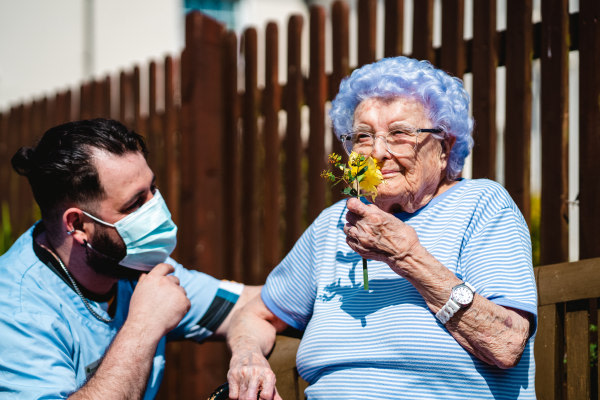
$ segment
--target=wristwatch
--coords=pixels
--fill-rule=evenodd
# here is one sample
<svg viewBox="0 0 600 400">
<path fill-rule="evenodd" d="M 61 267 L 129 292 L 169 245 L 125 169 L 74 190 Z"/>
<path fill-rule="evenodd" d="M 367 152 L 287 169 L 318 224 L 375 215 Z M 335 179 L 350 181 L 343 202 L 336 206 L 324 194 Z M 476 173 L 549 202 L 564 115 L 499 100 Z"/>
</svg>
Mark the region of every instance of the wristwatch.
<svg viewBox="0 0 600 400">
<path fill-rule="evenodd" d="M 446 303 L 436 314 L 436 318 L 444 325 L 459 309 L 468 307 L 473 301 L 475 290 L 473 286 L 466 282 L 462 282 L 464 283 L 457 285 L 452 288 L 450 298 Z"/>
</svg>

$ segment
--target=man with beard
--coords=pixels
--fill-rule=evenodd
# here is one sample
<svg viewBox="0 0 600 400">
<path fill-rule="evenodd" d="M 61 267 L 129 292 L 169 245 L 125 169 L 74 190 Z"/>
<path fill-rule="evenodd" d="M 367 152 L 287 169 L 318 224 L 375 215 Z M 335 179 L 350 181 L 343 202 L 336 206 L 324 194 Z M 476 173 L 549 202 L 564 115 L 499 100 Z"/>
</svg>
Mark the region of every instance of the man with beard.
<svg viewBox="0 0 600 400">
<path fill-rule="evenodd" d="M 160 193 L 155 186 L 155 178 L 146 161 L 147 150 L 143 138 L 114 120 L 98 119 L 68 123 L 49 129 L 35 147 L 22 147 L 12 158 L 13 169 L 27 177 L 43 218 L 21 236 L 0 260 L 0 393 L 11 398 L 134 399 L 155 397 L 163 375 L 166 340 L 192 339 L 199 342 L 210 336 L 223 336 L 228 330 L 230 315 L 258 292 L 259 288 L 218 280 L 200 272 L 186 269 L 169 257 L 175 246 L 177 228 Z"/>
</svg>

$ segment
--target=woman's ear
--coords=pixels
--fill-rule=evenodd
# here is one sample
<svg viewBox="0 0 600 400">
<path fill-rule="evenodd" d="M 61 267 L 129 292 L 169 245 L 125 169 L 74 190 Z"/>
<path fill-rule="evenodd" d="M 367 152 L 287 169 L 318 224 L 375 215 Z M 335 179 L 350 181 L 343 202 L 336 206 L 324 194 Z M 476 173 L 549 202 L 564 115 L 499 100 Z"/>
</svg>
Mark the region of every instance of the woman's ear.
<svg viewBox="0 0 600 400">
<path fill-rule="evenodd" d="M 451 150 L 454 145 L 456 141 L 456 137 L 451 135 L 446 135 L 442 141 L 441 140 L 442 150 L 442 158 L 447 159 L 449 157 Z"/>
</svg>

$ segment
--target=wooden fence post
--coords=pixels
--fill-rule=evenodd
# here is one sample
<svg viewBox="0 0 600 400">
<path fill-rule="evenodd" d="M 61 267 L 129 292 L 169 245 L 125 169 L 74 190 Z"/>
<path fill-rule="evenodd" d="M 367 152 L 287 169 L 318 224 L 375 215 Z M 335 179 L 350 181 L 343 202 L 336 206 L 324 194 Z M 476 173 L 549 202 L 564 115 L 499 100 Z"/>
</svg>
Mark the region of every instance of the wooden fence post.
<svg viewBox="0 0 600 400">
<path fill-rule="evenodd" d="M 181 229 L 179 234 L 180 256 L 185 266 L 192 269 L 196 268 L 218 278 L 223 276 L 224 271 L 222 258 L 223 238 L 223 163 L 228 161 L 222 159 L 223 123 L 222 48 L 225 29 L 221 24 L 197 12 L 192 12 L 186 16 L 186 47 L 182 54 L 182 144 L 181 148 L 182 164 Z M 182 345 L 179 385 L 183 393 L 173 394 L 171 398 L 206 398 L 210 392 L 226 379 L 228 359 L 224 343 L 207 343 L 202 346 L 187 343 Z"/>
<path fill-rule="evenodd" d="M 258 129 L 257 71 L 258 67 L 257 40 L 257 32 L 255 28 L 247 28 L 244 33 L 243 41 L 245 66 L 244 75 L 245 75 L 242 116 L 243 120 L 242 143 L 242 162 L 241 167 L 243 172 L 241 185 L 243 199 L 242 228 L 242 235 L 243 239 L 241 243 L 244 277 L 244 282 L 258 284 L 260 251 L 259 245 L 260 241 L 260 214 L 259 195 L 261 191 L 258 178 L 258 168 L 261 158 L 259 154 L 261 142 L 259 138 Z"/>
<path fill-rule="evenodd" d="M 302 156 L 301 123 L 301 111 L 303 100 L 303 79 L 301 67 L 301 44 L 303 20 L 301 15 L 294 15 L 289 18 L 288 29 L 287 81 L 285 96 L 285 109 L 287 113 L 287 122 L 284 149 L 286 155 L 285 170 L 285 180 L 284 189 L 286 194 L 285 199 L 285 217 L 286 225 L 284 247 L 284 252 L 288 253 L 302 233 L 303 229 L 302 222 L 302 177 L 301 162 Z"/>
<path fill-rule="evenodd" d="M 496 179 L 496 141 L 497 137 L 496 130 L 496 69 L 498 64 L 496 36 L 496 0 L 480 0 L 474 2 L 474 13 L 473 24 L 474 28 L 472 44 L 472 62 L 471 60 L 473 79 L 473 115 L 475 120 L 474 135 L 475 144 L 473 151 L 473 178 L 483 178 Z"/>
<path fill-rule="evenodd" d="M 376 26 L 377 4 L 377 0 L 358 0 L 358 67 L 374 62 L 376 59 Z"/>
<path fill-rule="evenodd" d="M 600 255 L 600 144 L 600 105 L 598 100 L 600 96 L 600 43 L 600 3 L 596 0 L 581 0 L 579 16 L 579 110 L 580 124 L 579 153 L 580 157 L 579 162 L 580 177 L 579 192 L 580 216 L 580 259 L 595 257 Z"/>
<path fill-rule="evenodd" d="M 331 11 L 332 37 L 332 44 L 331 42 L 333 70 L 329 80 L 329 98 L 332 99 L 338 94 L 340 84 L 343 78 L 349 75 L 350 71 L 349 62 L 349 8 L 347 3 L 343 1 L 337 1 L 333 3 Z M 332 128 L 332 151 L 340 155 L 344 155 L 345 151 L 342 146 L 335 133 Z M 331 194 L 331 202 L 334 203 L 344 197 L 340 189 L 336 187 L 330 188 Z"/>
<path fill-rule="evenodd" d="M 414 3 L 413 32 L 413 41 L 412 56 L 417 59 L 422 60 L 429 60 L 433 65 L 435 62 L 434 58 L 433 39 L 433 0 L 422 0 Z"/>
<path fill-rule="evenodd" d="M 325 71 L 325 10 L 319 6 L 312 6 L 310 12 L 310 63 L 308 96 L 310 136 L 309 135 L 308 158 L 309 163 L 307 181 L 309 185 L 308 190 L 307 223 L 311 223 L 325 207 L 325 196 L 326 182 L 319 176 L 326 166 L 325 161 L 325 105 L 327 90 L 327 85 Z"/>
<path fill-rule="evenodd" d="M 403 47 L 404 10 L 404 0 L 385 0 L 384 44 L 384 57 L 393 57 L 402 55 Z"/>
<path fill-rule="evenodd" d="M 532 41 L 532 0 L 508 0 L 507 8 L 506 48 L 511 51 L 506 51 L 506 120 L 504 140 L 505 158 L 504 168 L 505 172 L 505 186 L 525 218 L 529 223 L 530 205 L 530 171 L 531 115 L 531 70 L 533 46 Z"/>
<path fill-rule="evenodd" d="M 568 261 L 568 116 L 568 71 L 569 67 L 568 40 L 568 0 L 546 0 L 542 4 L 541 97 L 542 168 L 542 189 L 540 261 L 542 265 Z"/>
<path fill-rule="evenodd" d="M 263 253 L 264 263 L 262 271 L 261 282 L 265 280 L 271 269 L 277 265 L 281 259 L 280 233 L 281 209 L 280 203 L 281 189 L 281 153 L 279 133 L 279 118 L 278 113 L 281 108 L 281 88 L 279 82 L 279 55 L 278 48 L 279 42 L 278 27 L 276 23 L 272 22 L 267 25 L 265 41 L 266 46 L 265 63 L 265 87 L 263 101 L 265 158 L 264 167 L 264 204 Z"/>
<path fill-rule="evenodd" d="M 452 75 L 462 79 L 465 69 L 464 24 L 464 0 L 446 0 L 442 2 L 442 42 L 440 62 L 440 67 Z"/>
</svg>

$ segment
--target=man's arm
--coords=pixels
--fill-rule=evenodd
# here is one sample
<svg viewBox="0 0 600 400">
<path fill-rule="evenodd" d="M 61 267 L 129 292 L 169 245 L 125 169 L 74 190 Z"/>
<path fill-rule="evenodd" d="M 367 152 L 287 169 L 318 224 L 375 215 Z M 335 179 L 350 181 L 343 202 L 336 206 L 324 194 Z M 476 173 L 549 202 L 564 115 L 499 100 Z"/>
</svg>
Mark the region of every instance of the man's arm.
<svg viewBox="0 0 600 400">
<path fill-rule="evenodd" d="M 171 274 L 175 269 L 169 264 L 159 264 L 150 272 L 141 276 L 131 298 L 129 314 L 123 326 L 115 338 L 94 376 L 79 390 L 71 395 L 68 399 L 139 399 L 143 397 L 158 343 L 165 334 L 176 326 L 190 308 L 190 303 L 183 288 L 179 284 L 179 279 Z"/>
<path fill-rule="evenodd" d="M 241 293 L 239 298 L 230 312 L 216 330 L 213 336 L 219 338 L 225 338 L 231 325 L 232 316 L 241 309 L 247 304 L 255 297 L 260 296 L 260 292 L 263 286 L 250 286 L 246 285 Z"/>
<path fill-rule="evenodd" d="M 230 398 L 244 400 L 248 399 L 255 400 L 260 392 L 260 399 L 281 399 L 275 388 L 275 376 L 265 356 L 270 352 L 275 342 L 276 334 L 286 328 L 287 324 L 272 313 L 263 302 L 260 295 L 256 295 L 248 304 L 233 313 L 227 334 L 227 342 L 232 354 L 228 376 Z"/>
</svg>

